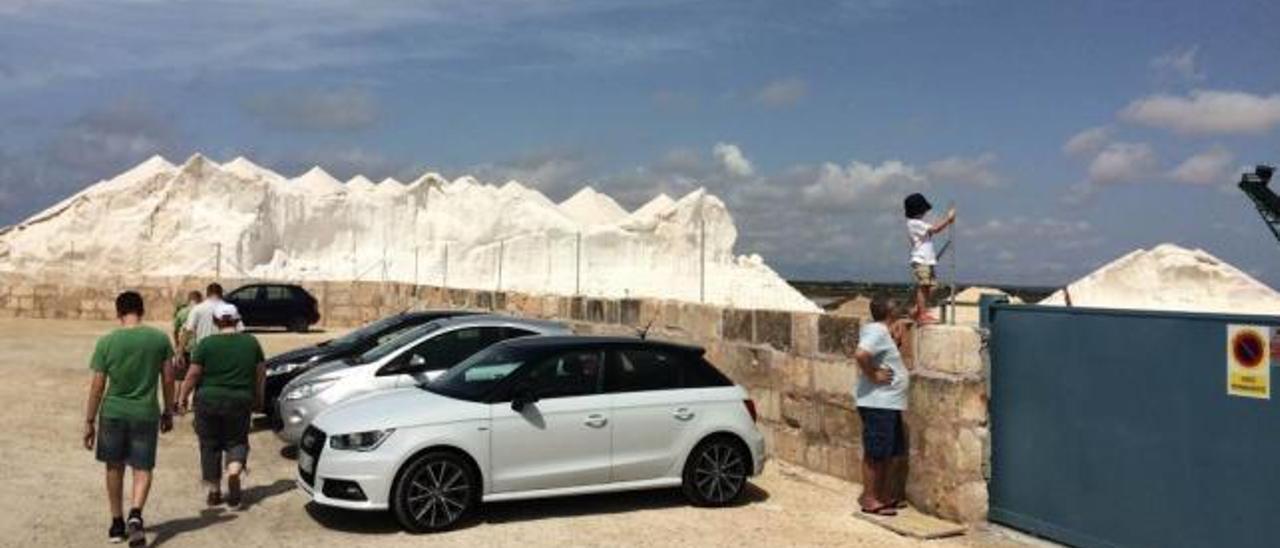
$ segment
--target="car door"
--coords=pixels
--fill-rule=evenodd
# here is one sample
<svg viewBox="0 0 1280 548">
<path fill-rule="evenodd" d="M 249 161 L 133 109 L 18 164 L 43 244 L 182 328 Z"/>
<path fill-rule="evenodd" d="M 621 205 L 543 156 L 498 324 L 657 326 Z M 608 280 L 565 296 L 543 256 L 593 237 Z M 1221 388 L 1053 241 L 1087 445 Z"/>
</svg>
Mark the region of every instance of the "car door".
<svg viewBox="0 0 1280 548">
<path fill-rule="evenodd" d="M 241 316 L 243 324 L 252 326 L 259 325 L 264 325 L 261 321 L 261 314 L 259 302 L 262 286 L 247 286 L 238 289 L 227 295 L 224 300 L 229 303 L 235 305 Z"/>
<path fill-rule="evenodd" d="M 265 286 L 259 294 L 261 325 L 288 325 L 294 314 L 293 307 L 294 302 L 292 293 L 286 286 Z"/>
<path fill-rule="evenodd" d="M 609 415 L 608 396 L 600 393 L 604 354 L 601 349 L 579 349 L 551 355 L 522 368 L 508 393 L 491 404 L 491 448 L 489 473 L 495 494 L 602 484 L 608 482 L 612 425 Z M 512 398 L 517 394 L 531 396 L 533 400 L 518 410 L 512 406 Z"/>
<path fill-rule="evenodd" d="M 611 397 L 611 412 L 614 425 L 612 439 L 613 452 L 610 479 L 615 482 L 653 479 L 665 476 L 677 461 L 685 437 L 693 434 L 703 409 L 695 391 L 681 389 L 681 370 L 687 357 L 677 352 L 645 347 L 623 347 L 611 351 L 604 379 L 604 389 Z"/>
</svg>

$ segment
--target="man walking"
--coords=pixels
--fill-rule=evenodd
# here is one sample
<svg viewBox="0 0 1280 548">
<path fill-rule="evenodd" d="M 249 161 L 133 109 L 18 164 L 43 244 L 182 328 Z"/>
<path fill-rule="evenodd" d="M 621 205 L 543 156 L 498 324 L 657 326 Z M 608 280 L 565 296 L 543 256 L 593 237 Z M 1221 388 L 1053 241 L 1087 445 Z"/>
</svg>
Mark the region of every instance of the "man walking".
<svg viewBox="0 0 1280 548">
<path fill-rule="evenodd" d="M 219 328 L 214 323 L 213 312 L 216 307 L 223 302 L 223 287 L 215 281 L 207 286 L 204 300 L 191 308 L 187 318 L 183 323 L 181 330 L 182 346 L 188 346 L 193 349 L 203 339 L 218 332 Z M 243 330 L 243 324 L 238 321 L 236 325 L 236 330 Z"/>
<path fill-rule="evenodd" d="M 96 458 L 106 465 L 106 484 L 112 521 L 108 534 L 110 542 L 121 542 L 127 538 L 131 547 L 146 545 L 142 514 L 149 492 L 155 460 L 158 432 L 168 432 L 172 427 L 173 380 L 171 370 L 164 365 L 174 355 L 167 337 L 162 331 L 140 324 L 145 309 L 141 296 L 131 290 L 117 295 L 115 306 L 121 326 L 98 340 L 90 364 L 93 374 L 86 407 L 83 443 L 87 451 L 96 448 Z M 122 511 L 123 481 L 125 465 L 132 469 L 131 507 L 126 525 Z M 163 391 L 163 413 L 157 401 L 157 384 Z"/>
<path fill-rule="evenodd" d="M 885 297 L 876 297 L 871 302 L 870 309 L 872 321 L 861 328 L 855 357 L 859 370 L 855 399 L 863 427 L 862 439 L 864 455 L 862 467 L 863 492 L 859 499 L 861 510 L 867 513 L 890 516 L 896 515 L 896 509 L 905 507 L 905 485 L 907 470 L 907 435 L 902 416 L 907 407 L 909 377 L 891 330 L 898 318 L 897 303 Z"/>
<path fill-rule="evenodd" d="M 202 301 L 202 294 L 198 291 L 191 291 L 187 297 L 187 301 L 183 302 L 175 311 L 173 322 L 173 339 L 177 356 L 172 362 L 175 366 L 174 379 L 179 381 L 185 376 L 185 367 L 189 362 L 191 346 L 185 344 L 182 335 L 182 328 L 189 316 L 190 310 Z"/>
<path fill-rule="evenodd" d="M 253 335 L 236 332 L 240 320 L 237 308 L 229 303 L 219 303 L 213 310 L 212 316 L 220 331 L 201 340 L 192 353 L 192 363 L 180 391 L 179 402 L 183 413 L 189 396 L 195 390 L 195 427 L 199 441 L 202 478 L 207 489 L 207 505 L 216 506 L 223 502 L 221 487 L 224 469 L 223 464 L 225 453 L 226 504 L 232 508 L 238 508 L 241 502 L 241 475 L 245 467 L 249 450 L 248 439 L 252 410 L 262 408 L 263 384 L 265 374 L 263 350 Z"/>
</svg>

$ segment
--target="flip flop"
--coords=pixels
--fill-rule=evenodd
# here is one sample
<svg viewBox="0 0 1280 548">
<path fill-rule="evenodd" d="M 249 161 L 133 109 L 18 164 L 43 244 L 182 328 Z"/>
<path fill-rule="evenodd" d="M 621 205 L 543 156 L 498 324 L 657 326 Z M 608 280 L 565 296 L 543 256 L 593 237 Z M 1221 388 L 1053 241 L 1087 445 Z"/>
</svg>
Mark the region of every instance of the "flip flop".
<svg viewBox="0 0 1280 548">
<path fill-rule="evenodd" d="M 906 500 L 898 500 L 885 506 L 896 509 L 905 509 L 909 506 Z"/>
<path fill-rule="evenodd" d="M 896 516 L 897 512 L 889 505 L 883 505 L 876 508 L 860 508 L 861 512 L 868 514 L 882 516 Z"/>
</svg>

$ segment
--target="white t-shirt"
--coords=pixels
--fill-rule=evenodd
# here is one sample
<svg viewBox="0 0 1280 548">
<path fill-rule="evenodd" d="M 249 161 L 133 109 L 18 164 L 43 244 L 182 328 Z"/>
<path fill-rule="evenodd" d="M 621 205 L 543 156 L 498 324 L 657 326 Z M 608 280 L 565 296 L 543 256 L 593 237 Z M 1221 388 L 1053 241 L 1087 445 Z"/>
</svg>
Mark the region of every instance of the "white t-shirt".
<svg viewBox="0 0 1280 548">
<path fill-rule="evenodd" d="M 872 355 L 873 365 L 878 368 L 887 368 L 893 371 L 893 379 L 887 384 L 877 384 L 867 378 L 860 367 L 855 392 L 855 402 L 857 406 L 863 407 L 898 410 L 906 410 L 908 406 L 909 373 L 903 362 L 897 346 L 887 326 L 879 321 L 863 325 L 860 330 L 858 348 Z"/>
<path fill-rule="evenodd" d="M 936 265 L 937 260 L 930 231 L 933 226 L 920 219 L 908 219 L 907 228 L 912 246 L 910 264 Z"/>
<path fill-rule="evenodd" d="M 218 333 L 219 329 L 214 322 L 213 314 L 215 307 L 225 302 L 215 297 L 205 299 L 204 301 L 191 308 L 186 321 L 183 325 L 183 329 L 194 334 L 192 341 L 192 348 L 207 336 Z M 244 331 L 243 322 L 238 322 L 236 331 Z"/>
</svg>

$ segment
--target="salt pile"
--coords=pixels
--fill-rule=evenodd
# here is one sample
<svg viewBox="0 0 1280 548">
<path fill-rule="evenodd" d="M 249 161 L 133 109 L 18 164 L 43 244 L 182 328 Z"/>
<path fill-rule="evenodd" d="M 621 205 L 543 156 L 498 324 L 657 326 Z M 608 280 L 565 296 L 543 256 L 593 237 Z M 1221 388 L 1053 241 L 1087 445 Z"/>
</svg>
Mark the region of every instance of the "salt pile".
<svg viewBox="0 0 1280 548">
<path fill-rule="evenodd" d="M 1073 306 L 1112 308 L 1280 315 L 1280 294 L 1231 265 L 1199 249 L 1191 250 L 1171 244 L 1162 244 L 1150 250 L 1139 249 L 1070 284 L 1068 288 Z M 1039 304 L 1064 305 L 1065 299 L 1062 291 L 1058 291 Z"/>
<path fill-rule="evenodd" d="M 387 280 L 475 289 L 614 297 L 643 297 L 700 301 L 746 308 L 817 311 L 817 307 L 778 276 L 759 256 L 738 256 L 732 252 L 738 233 L 724 202 L 700 189 L 675 201 L 662 195 L 630 214 L 608 196 L 587 187 L 560 205 L 514 180 L 499 187 L 465 176 L 451 181 L 431 172 L 406 185 L 390 179 L 375 184 L 361 175 L 344 184 L 317 166 L 292 180 L 240 157 L 222 166 L 197 154 L 178 167 L 157 156 L 109 180 L 99 182 L 13 227 L 0 229 L 0 271 L 91 275 L 213 275 L 220 245 L 222 276 L 283 280 Z M 705 248 L 705 284 L 701 266 Z"/>
</svg>

